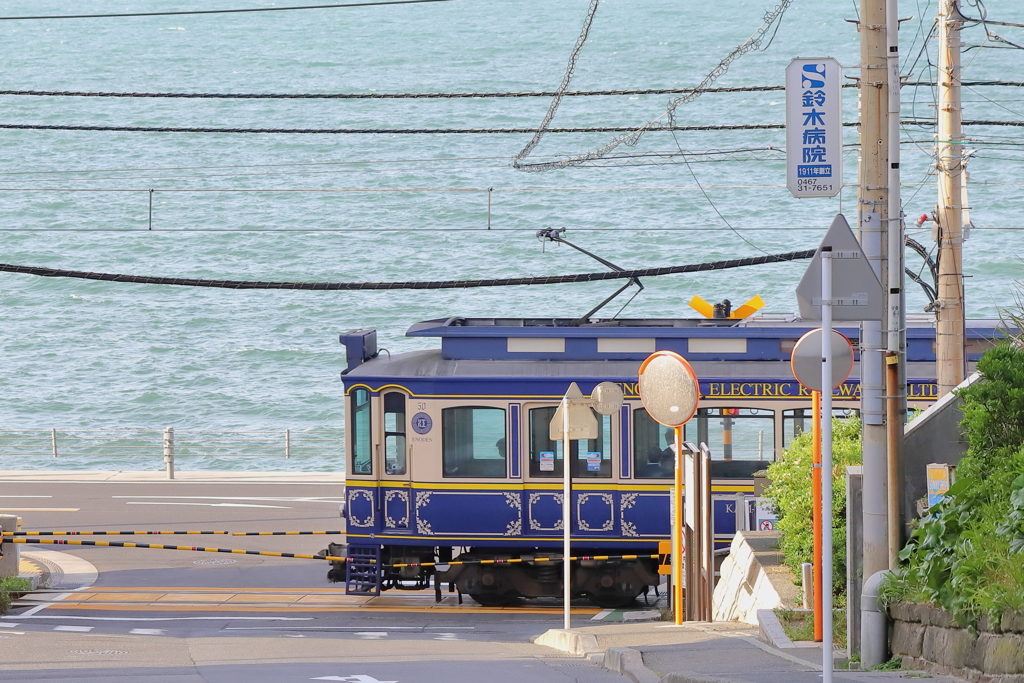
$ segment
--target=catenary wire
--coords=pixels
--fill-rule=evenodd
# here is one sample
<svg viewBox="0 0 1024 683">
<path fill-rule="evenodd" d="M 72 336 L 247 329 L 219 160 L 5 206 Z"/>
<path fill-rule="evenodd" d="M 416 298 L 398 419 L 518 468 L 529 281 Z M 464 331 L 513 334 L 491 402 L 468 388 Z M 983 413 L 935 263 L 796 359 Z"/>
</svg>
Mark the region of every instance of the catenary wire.
<svg viewBox="0 0 1024 683">
<path fill-rule="evenodd" d="M 453 92 L 418 93 L 204 93 L 80 91 L 13 90 L 0 90 L 0 95 L 15 96 L 58 97 L 131 98 L 198 99 L 407 99 L 546 98 L 559 95 L 558 91 Z M 671 94 L 686 94 L 695 91 L 691 88 L 662 88 L 568 91 L 561 93 L 562 97 L 623 96 Z M 708 88 L 702 91 L 706 94 L 785 91 L 784 85 L 767 86 L 745 86 Z M 1024 87 L 1024 82 L 997 80 L 964 81 L 965 86 L 989 86 Z M 933 81 L 904 82 L 902 87 L 931 87 L 937 84 Z M 856 83 L 847 83 L 842 88 L 859 88 Z"/>
<path fill-rule="evenodd" d="M 109 132 L 221 133 L 274 134 L 381 134 L 401 135 L 422 134 L 529 134 L 537 132 L 532 128 L 446 128 L 424 129 L 312 129 L 256 128 L 175 127 L 111 126 L 18 124 L 0 124 L 0 129 Z M 688 132 L 748 130 L 776 130 L 785 128 L 785 123 L 767 123 L 763 124 L 715 124 L 686 126 L 674 125 L 647 126 L 643 132 Z M 612 126 L 608 127 L 588 127 L 548 128 L 547 133 L 590 133 L 636 131 L 636 126 Z M 1024 121 L 1000 120 L 964 120 L 962 126 L 999 126 L 1024 127 Z M 935 119 L 903 119 L 900 124 L 931 126 L 936 124 Z M 572 156 L 572 166 L 591 159 Z M 843 127 L 858 127 L 860 122 L 844 122 Z"/>
<path fill-rule="evenodd" d="M 462 289 L 488 287 L 562 284 L 657 276 L 684 273 L 702 272 L 792 261 L 810 258 L 816 253 L 814 249 L 786 253 L 686 265 L 581 274 L 471 280 L 368 283 L 320 282 L 284 282 L 242 281 L 160 277 L 78 271 L 8 264 L 0 264 L 0 272 L 7 272 L 40 276 L 133 283 L 253 290 L 289 290 L 342 291 Z"/>
<path fill-rule="evenodd" d="M 380 0 L 375 2 L 279 7 L 201 10 L 153 12 L 118 13 L 80 15 L 7 16 L 0 16 L 0 21 L 100 18 L 140 17 L 186 15 L 221 14 L 324 9 L 415 4 L 443 2 L 449 2 L 454 0 Z"/>
</svg>

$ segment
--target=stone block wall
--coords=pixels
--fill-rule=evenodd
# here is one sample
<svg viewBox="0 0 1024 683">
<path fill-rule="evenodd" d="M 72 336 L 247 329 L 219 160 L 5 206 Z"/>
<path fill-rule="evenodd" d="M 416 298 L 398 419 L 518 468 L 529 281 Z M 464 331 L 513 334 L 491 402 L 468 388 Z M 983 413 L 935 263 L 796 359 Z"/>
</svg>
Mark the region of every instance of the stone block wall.
<svg viewBox="0 0 1024 683">
<path fill-rule="evenodd" d="M 955 676 L 977 683 L 1024 683 L 1024 614 L 1006 613 L 997 624 L 986 618 L 981 621 L 977 633 L 959 627 L 951 615 L 941 609 L 924 604 L 898 603 L 891 606 L 889 611 L 893 619 L 890 644 L 893 655 L 903 657 L 904 667 L 922 669 Z"/>
</svg>

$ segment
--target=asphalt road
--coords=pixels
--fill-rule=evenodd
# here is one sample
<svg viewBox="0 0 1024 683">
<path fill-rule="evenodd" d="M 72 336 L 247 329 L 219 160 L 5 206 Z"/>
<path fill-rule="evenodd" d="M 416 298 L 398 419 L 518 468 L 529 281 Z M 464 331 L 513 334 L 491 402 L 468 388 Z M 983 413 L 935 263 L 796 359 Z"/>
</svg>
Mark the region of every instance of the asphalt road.
<svg viewBox="0 0 1024 683">
<path fill-rule="evenodd" d="M 22 550 L 45 564 L 60 565 L 72 556 L 89 561 L 99 574 L 88 588 L 58 581 L 53 589 L 29 595 L 0 620 L 0 681 L 129 681 L 162 683 L 339 680 L 351 683 L 423 683 L 461 681 L 621 681 L 625 679 L 584 660 L 531 644 L 530 638 L 561 625 L 561 608 L 556 602 L 530 601 L 508 608 L 483 608 L 449 593 L 436 605 L 432 591 L 388 592 L 377 598 L 344 595 L 344 586 L 326 582 L 327 564 L 322 561 L 153 549 L 22 545 Z M 0 507 L 23 517 L 24 530 L 181 530 L 282 531 L 341 529 L 339 484 L 191 482 L 110 483 L 52 482 L 4 484 Z M 78 536 L 69 540 L 101 540 L 235 548 L 311 554 L 325 547 L 331 536 L 238 537 L 227 535 L 151 536 Z M 574 623 L 589 624 L 607 613 L 582 605 L 574 606 Z"/>
</svg>

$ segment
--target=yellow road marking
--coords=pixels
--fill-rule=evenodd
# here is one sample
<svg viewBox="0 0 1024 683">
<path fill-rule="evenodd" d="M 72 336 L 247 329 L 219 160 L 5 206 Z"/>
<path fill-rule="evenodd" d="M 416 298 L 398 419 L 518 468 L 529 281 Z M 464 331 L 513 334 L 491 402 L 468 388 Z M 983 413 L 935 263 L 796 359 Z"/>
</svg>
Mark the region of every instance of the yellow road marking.
<svg viewBox="0 0 1024 683">
<path fill-rule="evenodd" d="M 91 610 L 114 611 L 209 612 L 280 612 L 284 611 L 296 613 L 315 612 L 357 612 L 361 611 L 386 612 L 423 612 L 454 611 L 487 614 L 502 614 L 506 613 L 527 614 L 558 614 L 562 612 L 561 607 L 542 608 L 513 606 L 492 608 L 478 606 L 469 601 L 462 606 L 450 605 L 414 606 L 401 607 L 397 606 L 377 606 L 371 605 L 316 607 L 305 605 L 253 605 L 237 604 L 227 605 L 171 603 L 105 604 L 62 602 L 49 606 L 56 609 L 71 611 Z M 594 608 L 572 608 L 571 613 L 581 615 L 594 615 L 601 610 Z"/>
</svg>

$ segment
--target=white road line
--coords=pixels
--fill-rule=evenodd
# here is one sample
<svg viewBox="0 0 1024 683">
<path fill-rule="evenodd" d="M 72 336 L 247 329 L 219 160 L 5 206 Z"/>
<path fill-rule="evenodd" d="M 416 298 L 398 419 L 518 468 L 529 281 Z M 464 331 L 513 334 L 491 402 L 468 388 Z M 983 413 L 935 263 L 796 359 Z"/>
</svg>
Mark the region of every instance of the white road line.
<svg viewBox="0 0 1024 683">
<path fill-rule="evenodd" d="M 23 498 L 53 498 L 49 495 L 0 495 L 0 499 Z"/>
<path fill-rule="evenodd" d="M 345 501 L 336 497 L 256 497 L 230 496 L 183 496 L 161 495 L 119 495 L 110 497 L 114 499 L 130 499 L 134 500 L 145 499 L 178 500 L 206 500 L 284 502 L 321 502 L 335 504 L 339 504 Z"/>
<path fill-rule="evenodd" d="M 129 631 L 130 634 L 141 635 L 162 635 L 167 631 L 164 629 L 148 629 L 136 628 Z"/>
<path fill-rule="evenodd" d="M 42 605 L 20 615 L 0 617 L 1 620 L 11 618 L 24 619 L 28 618 L 40 619 L 78 620 L 101 621 L 148 622 L 183 621 L 194 620 L 242 621 L 246 620 L 263 621 L 309 621 L 315 619 L 311 617 L 307 618 L 278 616 L 265 617 L 245 616 L 205 616 L 183 617 L 154 617 L 150 618 L 144 617 L 136 618 L 114 617 L 75 616 L 63 615 L 35 615 L 30 613 L 50 605 Z"/>
<path fill-rule="evenodd" d="M 53 627 L 53 631 L 85 632 L 88 632 L 94 629 L 96 627 L 90 626 L 81 626 L 61 625 Z"/>
<path fill-rule="evenodd" d="M 475 626 L 448 626 L 434 627 L 428 626 L 424 627 L 410 626 L 390 626 L 386 627 L 381 627 L 381 631 L 418 631 L 425 632 L 440 629 L 445 629 L 446 631 L 463 630 L 475 630 Z M 323 630 L 354 631 L 366 628 L 364 626 L 287 626 L 288 630 Z M 283 627 L 271 626 L 257 626 L 253 627 L 227 627 L 223 630 L 279 630 Z"/>
<path fill-rule="evenodd" d="M 125 505 L 169 505 L 192 506 L 223 507 L 248 508 L 264 508 L 293 509 L 286 506 L 269 505 L 226 503 L 201 503 L 179 502 L 145 501 L 127 501 Z"/>
<path fill-rule="evenodd" d="M 6 623 L 0 623 L 0 628 L 15 628 L 20 625 L 16 623 L 8 623 L 4 622 Z"/>
<path fill-rule="evenodd" d="M 613 612 L 615 610 L 609 609 L 605 609 L 595 615 L 590 619 L 593 621 L 601 621 Z"/>
<path fill-rule="evenodd" d="M 379 631 L 369 632 L 364 631 L 362 632 L 357 632 L 353 634 L 360 638 L 358 639 L 369 640 L 378 640 L 386 638 L 389 634 L 383 631 Z"/>
<path fill-rule="evenodd" d="M 80 508 L 39 508 L 35 507 L 29 508 L 15 508 L 1 507 L 0 512 L 27 512 L 34 511 L 57 512 L 75 512 L 80 511 Z"/>
</svg>

